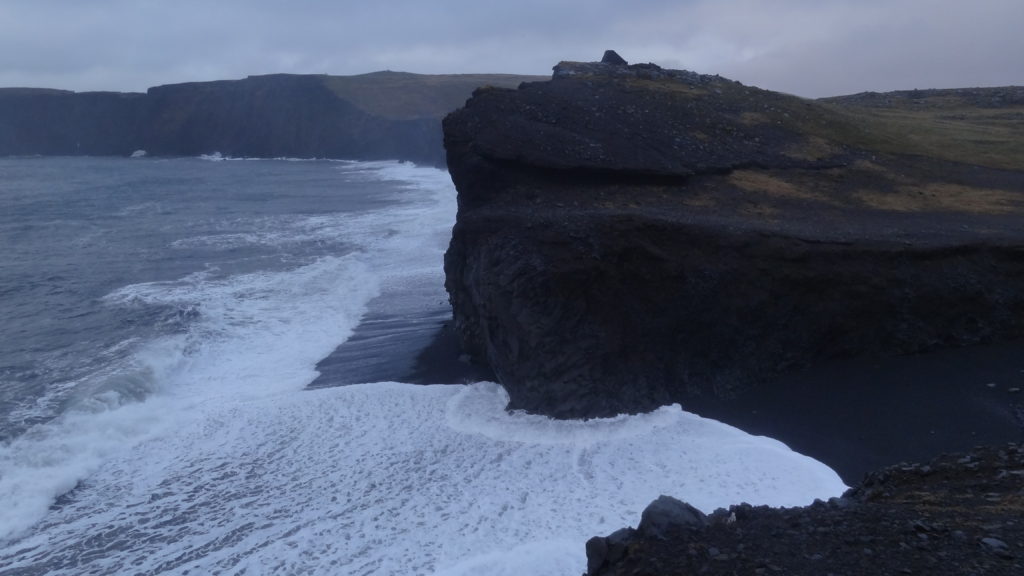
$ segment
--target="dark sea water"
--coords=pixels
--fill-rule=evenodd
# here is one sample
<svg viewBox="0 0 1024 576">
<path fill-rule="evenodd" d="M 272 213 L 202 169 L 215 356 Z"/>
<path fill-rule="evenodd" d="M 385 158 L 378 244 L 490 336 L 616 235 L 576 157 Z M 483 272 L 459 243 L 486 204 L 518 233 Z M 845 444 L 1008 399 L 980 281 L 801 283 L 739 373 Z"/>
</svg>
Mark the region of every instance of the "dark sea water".
<svg viewBox="0 0 1024 576">
<path fill-rule="evenodd" d="M 207 285 L 250 274 L 281 274 L 350 254 L 356 244 L 348 240 L 344 222 L 402 202 L 403 188 L 379 176 L 382 168 L 330 162 L 205 161 L 200 159 L 138 160 L 77 158 L 0 160 L 0 243 L 3 247 L 0 295 L 3 299 L 5 345 L 0 354 L 0 438 L 7 439 L 74 406 L 95 401 L 118 401 L 118 396 L 145 397 L 152 382 L 127 381 L 124 373 L 107 374 L 105 369 L 131 358 L 141 343 L 184 332 L 201 316 L 203 301 L 186 297 L 154 298 L 146 287 L 180 288 Z M 342 173 L 374 188 L 369 195 L 359 186 L 343 186 Z"/>
<path fill-rule="evenodd" d="M 635 522 L 644 505 L 662 493 L 676 494 L 707 510 L 739 501 L 792 505 L 838 494 L 844 488 L 833 471 L 778 444 L 668 406 L 648 415 L 561 423 L 502 410 L 507 396 L 493 383 L 419 385 L 377 381 L 380 374 L 401 374 L 450 313 L 443 288 L 442 259 L 455 215 L 455 192 L 446 172 L 394 162 L 115 158 L 0 158 L 0 574 L 574 574 L 585 569 L 584 541 Z M 326 381 L 316 369 L 336 349 Z"/>
</svg>

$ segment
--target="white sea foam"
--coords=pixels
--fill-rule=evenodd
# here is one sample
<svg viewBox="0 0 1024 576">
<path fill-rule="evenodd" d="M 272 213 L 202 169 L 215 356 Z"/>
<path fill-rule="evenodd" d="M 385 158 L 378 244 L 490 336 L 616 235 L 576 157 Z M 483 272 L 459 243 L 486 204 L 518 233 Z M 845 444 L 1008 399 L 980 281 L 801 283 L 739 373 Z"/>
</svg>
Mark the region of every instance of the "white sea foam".
<svg viewBox="0 0 1024 576">
<path fill-rule="evenodd" d="M 16 537 L 45 515 L 52 502 L 120 453 L 168 428 L 182 425 L 199 405 L 233 402 L 300 390 L 316 377 L 315 365 L 350 335 L 371 300 L 379 294 L 383 277 L 391 286 L 398 275 L 409 278 L 429 269 L 437 284 L 442 247 L 425 246 L 426 237 L 450 225 L 454 204 L 440 198 L 454 195 L 450 182 L 445 186 L 410 195 L 409 201 L 391 210 L 301 220 L 289 231 L 352 243 L 354 252 L 338 257 L 324 257 L 295 269 L 220 277 L 209 271 L 193 274 L 175 281 L 134 284 L 115 291 L 105 298 L 110 305 L 163 304 L 194 312 L 186 333 L 160 339 L 139 348 L 127 361 L 109 366 L 89 377 L 104 383 L 75 401 L 66 414 L 0 446 L 0 527 L 0 540 Z M 407 167 L 397 163 L 382 163 L 374 169 L 385 179 L 393 179 L 392 168 L 413 179 L 424 173 L 427 181 L 438 183 L 437 170 Z M 420 261 L 396 274 L 395 264 L 409 258 L 408 249 L 436 259 L 433 263 Z M 399 233 L 414 222 L 419 224 Z"/>
<path fill-rule="evenodd" d="M 36 532 L 18 543 L 30 552 L 0 558 L 13 568 L 48 569 L 51 574 L 81 573 L 100 566 L 109 573 L 236 573 L 255 568 L 257 572 L 406 575 L 573 574 L 585 569 L 583 543 L 591 536 L 635 524 L 643 507 L 660 494 L 673 494 L 707 511 L 741 501 L 757 504 L 794 505 L 839 494 L 845 487 L 831 470 L 768 439 L 750 436 L 730 427 L 667 407 L 654 415 L 565 423 L 504 411 L 502 390 L 493 384 L 425 387 L 392 383 L 378 383 L 195 406 L 189 424 L 142 443 L 96 472 L 70 503 L 50 514 Z M 519 430 L 510 440 L 500 438 L 508 430 Z"/>
<path fill-rule="evenodd" d="M 285 391 L 296 391 L 316 377 L 315 364 L 348 337 L 377 291 L 377 282 L 364 263 L 353 257 L 325 258 L 293 271 L 249 274 L 214 280 L 197 273 L 178 281 L 128 286 L 110 295 L 109 300 L 127 305 L 137 301 L 195 307 L 200 313 L 184 336 L 163 338 L 141 349 L 133 358 L 134 366 L 107 377 L 115 386 L 79 400 L 74 410 L 0 447 L 0 500 L 10 511 L 0 525 L 0 539 L 19 533 L 45 514 L 50 503 L 119 452 L 169 426 L 175 426 L 198 404 L 237 401 Z"/>
</svg>

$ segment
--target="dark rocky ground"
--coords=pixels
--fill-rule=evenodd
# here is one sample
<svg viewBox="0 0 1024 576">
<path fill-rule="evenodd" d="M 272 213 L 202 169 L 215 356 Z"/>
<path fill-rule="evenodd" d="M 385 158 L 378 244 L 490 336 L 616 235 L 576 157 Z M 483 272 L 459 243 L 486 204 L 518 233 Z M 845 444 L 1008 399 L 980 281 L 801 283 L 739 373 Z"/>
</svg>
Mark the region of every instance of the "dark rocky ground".
<svg viewBox="0 0 1024 576">
<path fill-rule="evenodd" d="M 940 457 L 926 464 L 900 464 L 872 474 L 842 497 L 806 507 L 785 509 L 736 505 L 703 518 L 675 502 L 661 500 L 643 519 L 637 530 L 625 529 L 605 538 L 596 538 L 587 544 L 589 576 L 755 575 L 914 575 L 1024 575 L 1024 448 L 1018 443 Z"/>
</svg>

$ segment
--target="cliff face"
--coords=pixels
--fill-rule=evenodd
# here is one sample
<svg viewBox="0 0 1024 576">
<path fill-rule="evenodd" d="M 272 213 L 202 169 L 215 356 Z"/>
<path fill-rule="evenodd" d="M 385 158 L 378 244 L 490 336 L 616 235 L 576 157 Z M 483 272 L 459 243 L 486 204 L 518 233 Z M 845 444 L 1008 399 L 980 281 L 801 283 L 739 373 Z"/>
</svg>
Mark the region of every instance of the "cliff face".
<svg viewBox="0 0 1024 576">
<path fill-rule="evenodd" d="M 464 102 L 474 87 L 489 82 L 508 86 L 530 77 L 483 75 L 437 77 L 392 73 L 350 77 L 315 75 L 275 75 L 250 77 L 243 80 L 178 84 L 151 88 L 146 94 L 90 93 L 26 89 L 0 89 L 0 155 L 127 155 L 139 149 L 158 155 L 196 155 L 218 151 L 225 155 L 255 157 L 319 157 L 357 159 L 400 159 L 441 166 L 444 160 L 440 129 L 440 116 Z M 374 103 L 378 100 L 399 102 L 384 109 Z"/>
<path fill-rule="evenodd" d="M 127 155 L 141 146 L 131 147 L 140 142 L 139 135 L 145 108 L 145 95 L 106 92 L 78 93 L 52 90 L 0 89 L 0 155 L 73 155 L 82 154 L 105 155 Z"/>
<path fill-rule="evenodd" d="M 928 155 L 893 155 L 900 138 L 850 109 L 751 88 L 721 78 L 660 69 L 656 66 L 562 63 L 550 81 L 526 84 L 517 90 L 483 89 L 444 122 L 448 166 L 459 193 L 459 215 L 444 264 L 457 329 L 469 351 L 492 368 L 510 395 L 510 407 L 562 417 L 592 417 L 647 410 L 694 395 L 730 395 L 781 372 L 826 358 L 912 352 L 1024 335 L 1024 173 L 994 165 L 955 163 Z"/>
</svg>

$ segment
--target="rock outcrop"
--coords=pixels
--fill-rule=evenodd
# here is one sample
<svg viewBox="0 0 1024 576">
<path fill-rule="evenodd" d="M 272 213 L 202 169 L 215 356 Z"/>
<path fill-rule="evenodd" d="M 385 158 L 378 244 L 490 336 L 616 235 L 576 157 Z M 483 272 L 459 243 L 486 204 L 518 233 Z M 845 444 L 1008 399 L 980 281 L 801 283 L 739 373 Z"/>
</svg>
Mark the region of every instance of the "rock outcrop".
<svg viewBox="0 0 1024 576">
<path fill-rule="evenodd" d="M 350 77 L 282 74 L 250 77 L 240 80 L 176 84 L 150 88 L 146 93 L 76 92 L 35 89 L 0 89 L 0 155 L 128 155 L 139 149 L 155 155 L 196 155 L 216 152 L 235 157 L 318 157 L 372 160 L 399 159 L 434 165 L 445 163 L 439 122 L 442 116 L 462 103 L 476 87 L 485 84 L 512 86 L 531 78 L 506 75 L 471 75 L 427 76 L 389 72 Z"/>
<path fill-rule="evenodd" d="M 696 395 L 729 396 L 777 374 L 828 358 L 907 353 L 1022 336 L 1024 327 L 1024 164 L 986 164 L 985 155 L 964 149 L 959 163 L 921 153 L 897 154 L 903 135 L 834 103 L 821 103 L 753 88 L 715 76 L 662 69 L 651 64 L 560 63 L 550 81 L 523 84 L 519 89 L 483 89 L 444 122 L 448 166 L 459 194 L 459 214 L 444 263 L 457 330 L 470 354 L 490 366 L 510 395 L 510 407 L 560 417 L 592 417 L 647 410 Z"/>
<path fill-rule="evenodd" d="M 800 508 L 780 509 L 742 504 L 714 512 L 707 519 L 691 520 L 670 515 L 658 532 L 652 532 L 642 519 L 637 529 L 625 528 L 607 537 L 596 537 L 587 543 L 588 576 L 660 576 L 756 574 L 837 574 L 854 575 L 905 574 L 955 575 L 972 574 L 1010 575 L 1024 573 L 1024 451 L 1018 444 L 979 449 L 966 454 L 942 456 L 926 465 L 900 464 L 872 474 L 840 498 Z M 664 496 L 644 512 L 644 517 L 666 508 Z M 672 508 L 678 510 L 686 505 L 675 500 Z"/>
</svg>

